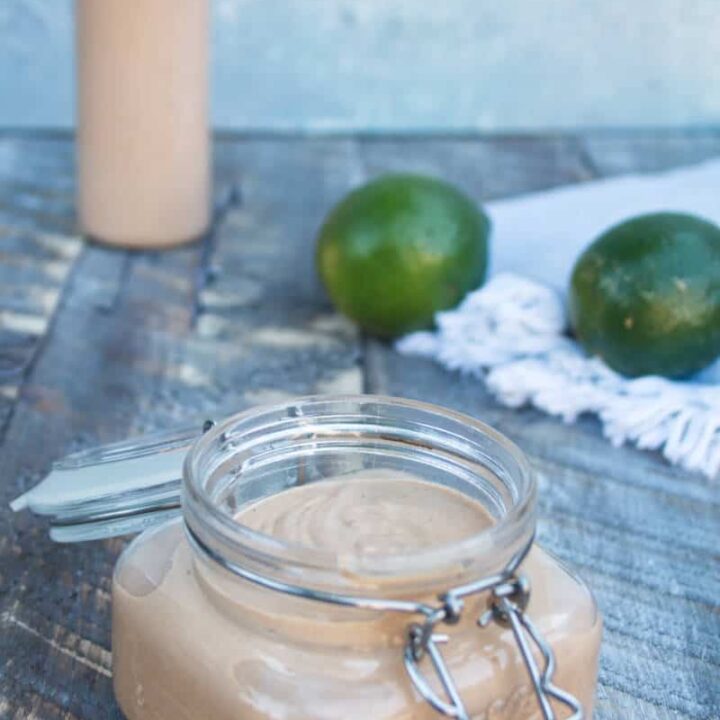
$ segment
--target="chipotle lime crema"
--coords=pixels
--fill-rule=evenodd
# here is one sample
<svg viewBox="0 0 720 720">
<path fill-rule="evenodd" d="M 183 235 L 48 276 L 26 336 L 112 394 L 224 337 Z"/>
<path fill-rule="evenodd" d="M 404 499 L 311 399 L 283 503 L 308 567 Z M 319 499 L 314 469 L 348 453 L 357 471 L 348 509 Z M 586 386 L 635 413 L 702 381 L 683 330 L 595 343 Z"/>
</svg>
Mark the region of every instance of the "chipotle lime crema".
<svg viewBox="0 0 720 720">
<path fill-rule="evenodd" d="M 113 650 L 115 691 L 121 707 L 130 720 L 267 720 L 421 720 L 440 717 L 413 689 L 401 658 L 409 619 L 400 614 L 330 606 L 257 587 L 201 559 L 185 537 L 180 521 L 143 535 L 126 552 L 117 567 L 113 589 Z M 492 527 L 495 521 L 481 502 L 457 490 L 393 470 L 366 470 L 286 489 L 240 507 L 234 515 L 236 523 L 302 549 L 330 552 L 346 560 L 411 554 L 459 543 Z M 480 630 L 475 622 L 487 605 L 486 595 L 470 598 L 459 624 L 442 628 L 450 638 L 442 651 L 472 718 L 487 720 L 528 720 L 541 717 L 533 690 L 510 630 L 495 624 Z M 547 554 L 536 546 L 522 565 L 533 586 L 528 612 L 555 652 L 558 667 L 554 683 L 578 698 L 591 718 L 602 624 L 588 589 Z M 354 593 L 425 596 L 431 601 L 439 589 L 432 572 L 396 589 L 392 577 L 356 575 L 349 578 Z M 303 565 L 299 563 L 297 582 L 302 583 Z"/>
</svg>

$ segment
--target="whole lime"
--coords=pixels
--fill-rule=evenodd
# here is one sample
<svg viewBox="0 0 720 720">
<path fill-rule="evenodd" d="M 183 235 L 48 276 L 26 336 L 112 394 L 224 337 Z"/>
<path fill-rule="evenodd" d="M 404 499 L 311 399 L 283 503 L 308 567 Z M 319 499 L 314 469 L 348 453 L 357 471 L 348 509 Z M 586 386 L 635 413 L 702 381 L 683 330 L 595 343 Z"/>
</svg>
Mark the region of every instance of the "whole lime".
<svg viewBox="0 0 720 720">
<path fill-rule="evenodd" d="M 319 233 L 317 245 L 317 265 L 322 280 L 335 306 L 369 333 L 382 337 L 391 337 L 431 325 L 435 312 L 456 306 L 466 293 L 483 282 L 487 267 L 489 220 L 475 203 L 453 186 L 437 179 L 409 174 L 395 174 L 381 177 L 350 193 L 330 212 Z"/>
<path fill-rule="evenodd" d="M 704 368 L 720 354 L 720 227 L 695 216 L 677 213 L 657 213 L 632 218 L 606 231 L 583 252 L 573 269 L 570 292 L 570 316 L 577 338 L 589 353 L 600 356 L 612 369 L 629 376 L 656 374 L 672 377 L 684 376 Z"/>
</svg>

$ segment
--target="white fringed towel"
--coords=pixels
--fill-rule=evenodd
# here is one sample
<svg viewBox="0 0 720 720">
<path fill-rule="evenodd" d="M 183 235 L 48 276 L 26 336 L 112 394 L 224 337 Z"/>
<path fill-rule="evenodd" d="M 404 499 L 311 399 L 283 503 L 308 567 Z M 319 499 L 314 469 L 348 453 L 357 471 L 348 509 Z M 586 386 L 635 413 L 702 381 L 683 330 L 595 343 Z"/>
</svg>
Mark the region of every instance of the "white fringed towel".
<svg viewBox="0 0 720 720">
<path fill-rule="evenodd" d="M 449 368 L 481 377 L 501 403 L 513 407 L 529 404 L 571 422 L 585 412 L 599 416 L 606 436 L 616 445 L 630 442 L 643 449 L 659 450 L 670 462 L 711 477 L 720 476 L 720 361 L 689 381 L 672 381 L 657 377 L 627 379 L 614 372 L 597 359 L 588 358 L 569 336 L 563 297 L 574 262 L 589 242 L 610 226 L 629 217 L 646 212 L 674 210 L 698 214 L 720 225 L 720 160 L 697 166 L 649 176 L 630 176 L 582 184 L 490 204 L 487 208 L 493 222 L 491 278 L 485 286 L 469 295 L 457 309 L 438 314 L 436 331 L 413 333 L 397 342 L 399 352 L 433 358 Z"/>
</svg>

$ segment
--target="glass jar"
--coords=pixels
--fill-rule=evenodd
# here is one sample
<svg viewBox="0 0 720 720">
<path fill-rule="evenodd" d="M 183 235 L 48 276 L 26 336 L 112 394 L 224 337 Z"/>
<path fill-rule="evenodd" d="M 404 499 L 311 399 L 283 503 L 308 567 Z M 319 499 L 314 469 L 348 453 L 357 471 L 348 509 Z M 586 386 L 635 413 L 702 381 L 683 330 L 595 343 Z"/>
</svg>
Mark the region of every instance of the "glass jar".
<svg viewBox="0 0 720 720">
<path fill-rule="evenodd" d="M 535 527 L 536 484 L 526 457 L 502 435 L 474 419 L 426 404 L 391 398 L 361 396 L 307 398 L 236 415 L 206 432 L 186 457 L 183 482 L 183 516 L 143 533 L 130 544 L 118 561 L 113 582 L 113 658 L 115 693 L 129 720 L 267 719 L 318 720 L 419 720 L 449 716 L 495 720 L 518 720 L 569 715 L 564 693 L 576 697 L 591 718 L 602 624 L 590 591 L 552 556 L 532 544 Z M 238 513 L 294 488 L 314 491 L 329 481 L 345 484 L 369 471 L 377 477 L 411 477 L 453 494 L 483 507 L 493 521 L 467 536 L 417 549 L 355 553 L 330 541 L 304 544 L 259 531 L 237 519 Z M 426 526 L 431 539 L 435 529 L 453 526 L 455 516 L 440 502 Z M 538 696 L 516 637 L 518 632 L 538 669 L 535 681 L 550 692 Z M 555 654 L 555 676 L 542 678 L 541 635 Z M 517 579 L 521 572 L 530 582 L 529 605 L 525 588 Z M 517 612 L 503 613 L 501 606 L 508 598 Z M 459 587 L 469 592 L 447 595 Z M 543 715 L 538 699 L 548 703 Z"/>
</svg>

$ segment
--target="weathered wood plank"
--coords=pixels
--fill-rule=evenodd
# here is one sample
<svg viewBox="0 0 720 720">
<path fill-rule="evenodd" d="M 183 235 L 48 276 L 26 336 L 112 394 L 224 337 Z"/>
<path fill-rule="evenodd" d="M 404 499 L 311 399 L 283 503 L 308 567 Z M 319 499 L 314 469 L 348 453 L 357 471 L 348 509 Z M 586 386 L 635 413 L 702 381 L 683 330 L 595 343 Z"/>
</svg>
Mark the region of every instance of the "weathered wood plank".
<svg viewBox="0 0 720 720">
<path fill-rule="evenodd" d="M 369 177 L 388 172 L 414 172 L 442 177 L 456 184 L 478 200 L 488 200 L 518 193 L 544 189 L 557 185 L 580 182 L 592 176 L 583 157 L 577 140 L 563 136 L 534 137 L 530 136 L 518 136 L 499 139 L 436 139 L 414 140 L 410 137 L 388 140 L 381 138 L 363 138 L 362 152 L 365 171 Z"/>
<path fill-rule="evenodd" d="M 598 132 L 585 135 L 580 138 L 586 153 L 586 157 L 593 169 L 604 177 L 623 173 L 656 172 L 679 166 L 696 163 L 715 157 L 720 157 L 720 129 L 698 129 L 664 132 L 626 133 Z"/>
<path fill-rule="evenodd" d="M 73 213 L 74 167 L 74 146 L 67 136 L 16 137 L 11 135 L 3 135 L 0 139 L 0 227 L 9 226 L 16 229 L 25 228 L 33 232 L 52 233 L 71 235 L 75 232 L 75 222 Z"/>
<path fill-rule="evenodd" d="M 12 413 L 23 377 L 31 365 L 39 347 L 48 330 L 63 288 L 82 246 L 79 238 L 72 234 L 69 211 L 72 206 L 72 187 L 67 182 L 72 169 L 69 159 L 67 142 L 24 143 L 13 138 L 3 137 L 0 141 L 0 438 Z"/>
<path fill-rule="evenodd" d="M 85 245 L 68 233 L 73 227 L 72 143 L 58 139 L 51 141 L 23 139 L 2 155 L 13 162 L 1 168 L 3 206 L 0 211 L 5 239 L 2 272 L 13 273 L 13 282 L 7 284 L 9 299 L 31 312 L 34 287 L 57 291 L 58 297 L 40 304 L 45 322 L 36 334 L 41 352 L 22 368 L 23 383 L 2 443 L 3 462 L 0 472 L 0 692 L 4 717 L 61 718 L 119 718 L 112 701 L 109 647 L 109 579 L 121 542 L 96 543 L 73 549 L 50 544 L 43 528 L 26 517 L 10 517 L 6 502 L 45 473 L 51 460 L 74 448 L 131 432 L 140 403 L 162 376 L 163 356 L 153 337 L 154 331 L 178 339 L 191 328 L 202 246 L 198 245 L 168 254 L 131 253 Z M 48 278 L 37 277 L 49 266 Z"/>
<path fill-rule="evenodd" d="M 154 271 L 155 257 L 87 247 L 76 265 L 46 345 L 25 383 L 4 440 L 0 493 L 3 509 L 10 498 L 45 472 L 51 460 L 71 448 L 110 439 L 131 431 L 141 405 L 162 376 L 163 352 L 152 336 L 158 327 L 168 336 L 181 337 L 191 326 L 196 263 L 201 251 L 197 247 L 176 252 L 162 260 L 163 272 Z M 108 609 L 109 578 L 120 544 L 96 543 L 74 548 L 53 545 L 46 538 L 44 529 L 27 517 L 11 518 L 5 509 L 0 515 L 5 584 L 0 611 L 0 657 L 12 658 L 12 668 L 6 668 L 0 680 L 0 696 L 7 698 L 15 710 L 38 714 L 42 703 L 45 718 L 60 718 L 67 711 L 79 717 L 113 717 L 108 659 L 109 638 Z"/>
<path fill-rule="evenodd" d="M 213 276 L 200 293 L 197 322 L 193 335 L 173 351 L 173 363 L 163 379 L 160 398 L 148 405 L 146 418 L 160 414 L 180 420 L 186 414 L 220 416 L 255 404 L 316 392 L 359 392 L 362 388 L 359 339 L 354 328 L 334 314 L 319 286 L 314 267 L 314 237 L 328 207 L 352 187 L 360 165 L 354 140 L 307 141 L 283 140 L 226 143 L 224 150 L 225 160 L 240 168 L 242 201 L 232 208 L 218 230 L 212 256 Z"/>
</svg>

